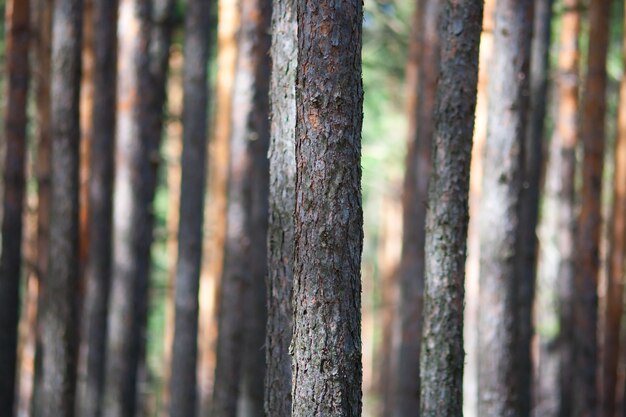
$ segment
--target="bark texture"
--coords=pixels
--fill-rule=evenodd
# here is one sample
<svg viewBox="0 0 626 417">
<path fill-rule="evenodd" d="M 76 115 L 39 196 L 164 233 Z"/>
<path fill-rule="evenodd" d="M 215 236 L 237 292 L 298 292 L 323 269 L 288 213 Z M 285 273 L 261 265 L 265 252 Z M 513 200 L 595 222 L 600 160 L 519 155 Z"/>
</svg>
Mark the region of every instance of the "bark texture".
<svg viewBox="0 0 626 417">
<path fill-rule="evenodd" d="M 489 84 L 488 103 L 488 126 L 485 148 L 484 171 L 482 186 L 481 213 L 486 214 L 480 218 L 480 306 L 478 349 L 479 353 L 478 414 L 485 417 L 504 417 L 521 416 L 520 383 L 517 377 L 516 355 L 519 341 L 516 325 L 518 317 L 518 282 L 516 258 L 521 237 L 520 220 L 520 209 L 523 173 L 524 146 L 529 100 L 529 68 L 534 0 L 499 0 L 495 10 L 494 47 Z"/>
<path fill-rule="evenodd" d="M 420 349 L 422 334 L 422 319 L 424 280 L 424 258 L 426 203 L 428 196 L 428 183 L 432 168 L 431 159 L 434 124 L 433 117 L 437 80 L 439 72 L 439 35 L 437 25 L 442 2 L 438 0 L 417 0 L 413 18 L 415 23 L 412 33 L 410 50 L 412 61 L 407 68 L 413 74 L 407 74 L 409 92 L 408 115 L 410 121 L 403 201 L 403 236 L 401 262 L 399 270 L 400 294 L 399 305 L 400 337 L 395 368 L 393 415 L 398 417 L 410 415 L 419 410 L 420 398 Z"/>
<path fill-rule="evenodd" d="M 597 355 L 597 327 L 599 254 L 600 236 L 602 221 L 602 182 L 605 135 L 606 89 L 607 79 L 606 66 L 609 30 L 610 1 L 591 0 L 589 4 L 589 44 L 587 70 L 582 107 L 581 136 L 583 151 L 581 201 L 576 240 L 576 269 L 574 287 L 573 339 L 575 348 L 574 363 L 574 416 L 585 417 L 595 416 L 597 411 L 597 397 L 596 374 L 598 362 Z"/>
<path fill-rule="evenodd" d="M 39 326 L 41 337 L 40 361 L 41 360 L 40 384 L 34 415 L 38 417 L 61 417 L 74 415 L 75 400 L 78 325 L 79 235 L 79 143 L 80 139 L 79 116 L 79 99 L 81 60 L 82 2 L 78 0 L 56 0 L 53 8 L 51 74 L 51 137 L 51 189 L 48 269 L 40 284 L 40 307 Z"/>
<path fill-rule="evenodd" d="M 85 272 L 86 290 L 83 312 L 85 333 L 83 339 L 85 360 L 84 379 L 79 384 L 78 414 L 87 417 L 99 417 L 102 413 L 102 399 L 104 384 L 107 319 L 110 284 L 112 249 L 112 214 L 116 96 L 117 44 L 117 0 L 93 0 L 92 21 L 86 23 L 93 27 L 93 96 L 97 98 L 93 103 L 90 154 L 96 157 L 91 158 L 88 191 L 89 204 L 88 225 L 92 238 L 89 244 L 87 263 Z"/>
<path fill-rule="evenodd" d="M 362 4 L 360 0 L 337 2 L 330 0 L 315 1 L 297 0 L 298 56 L 296 94 L 297 117 L 296 122 L 296 163 L 297 169 L 295 222 L 294 307 L 292 415 L 296 417 L 332 416 L 355 417 L 361 415 L 362 404 L 361 385 L 362 380 L 361 359 L 360 308 L 361 300 L 360 265 L 363 240 L 360 161 L 363 93 L 361 76 Z"/>
<path fill-rule="evenodd" d="M 20 303 L 20 285 L 22 256 L 23 214 L 25 187 L 26 136 L 27 120 L 26 110 L 29 81 L 30 1 L 10 0 L 7 5 L 6 16 L 7 31 L 6 56 L 7 85 L 6 89 L 5 142 L 3 176 L 2 249 L 0 259 L 0 409 L 11 415 L 15 407 L 17 350 Z"/>
<path fill-rule="evenodd" d="M 604 325 L 603 354 L 601 368 L 600 392 L 601 396 L 601 415 L 607 417 L 615 416 L 616 409 L 618 372 L 620 348 L 620 332 L 623 307 L 623 282 L 625 274 L 626 244 L 626 77 L 622 76 L 620 87 L 620 94 L 618 112 L 617 136 L 614 153 L 615 169 L 613 177 L 613 192 L 612 223 L 609 232 L 610 245 L 608 254 L 607 273 L 606 301 L 604 315 Z M 626 64 L 626 35 L 624 41 L 622 58 Z"/>
<path fill-rule="evenodd" d="M 271 107 L 271 142 L 269 151 L 270 169 L 269 222 L 268 235 L 268 258 L 269 272 L 267 280 L 268 312 L 266 347 L 265 412 L 269 416 L 289 416 L 291 412 L 291 358 L 289 351 L 292 335 L 292 321 L 294 225 L 296 165 L 295 160 L 295 137 L 296 115 L 295 89 L 297 57 L 297 33 L 296 0 L 274 0 L 272 22 L 272 75 L 270 91 Z"/>
<path fill-rule="evenodd" d="M 469 2 L 461 0 L 449 0 L 443 6 L 439 31 L 442 43 L 441 54 L 441 68 L 438 78 L 436 103 L 434 115 L 433 170 L 430 186 L 426 223 L 424 325 L 423 344 L 421 354 L 421 415 L 426 417 L 463 415 L 463 366 L 464 362 L 463 337 L 464 284 L 467 234 L 469 215 L 468 203 L 470 166 L 478 76 L 479 43 L 482 24 L 483 2 L 479 0 Z"/>
<path fill-rule="evenodd" d="M 112 277 L 105 378 L 104 415 L 108 417 L 133 416 L 137 408 L 137 391 L 138 369 L 145 356 L 148 291 L 153 220 L 152 205 L 156 184 L 165 94 L 165 84 L 171 37 L 173 2 L 169 0 L 150 1 L 146 0 L 121 0 L 118 25 L 125 29 L 119 38 L 117 98 L 116 153 L 117 159 L 113 213 L 114 224 Z"/>
<path fill-rule="evenodd" d="M 520 385 L 520 411 L 523 416 L 530 416 L 532 407 L 533 380 L 532 376 L 533 364 L 531 353 L 531 345 L 534 332 L 533 325 L 533 307 L 537 269 L 538 240 L 537 233 L 544 151 L 544 126 L 548 86 L 549 56 L 552 8 L 553 0 L 534 0 L 534 30 L 531 51 L 530 84 L 530 110 L 528 114 L 528 124 L 524 146 L 524 161 L 520 216 L 521 232 L 520 248 L 518 254 L 518 315 L 518 351 L 516 360 L 518 368 L 517 378 Z"/>
<path fill-rule="evenodd" d="M 170 417 L 192 417 L 196 415 L 197 381 L 196 367 L 198 351 L 198 327 L 200 270 L 202 257 L 202 241 L 207 151 L 208 91 L 208 65 L 211 25 L 211 2 L 204 0 L 192 0 L 187 5 L 185 25 L 183 91 L 183 129 L 182 174 L 180 185 L 180 208 L 178 242 L 178 257 L 176 271 L 175 310 L 175 321 L 170 382 Z"/>
</svg>

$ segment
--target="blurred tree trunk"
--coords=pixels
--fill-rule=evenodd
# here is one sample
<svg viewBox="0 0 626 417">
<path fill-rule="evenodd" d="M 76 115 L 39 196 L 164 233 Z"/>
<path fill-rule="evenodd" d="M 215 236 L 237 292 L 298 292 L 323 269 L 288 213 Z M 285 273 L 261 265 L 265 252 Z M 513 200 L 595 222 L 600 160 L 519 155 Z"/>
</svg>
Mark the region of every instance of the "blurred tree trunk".
<svg viewBox="0 0 626 417">
<path fill-rule="evenodd" d="M 34 412 L 34 416 L 74 416 L 78 339 L 79 229 L 79 148 L 80 140 L 79 107 L 81 59 L 82 0 L 56 0 L 54 5 L 51 68 L 51 162 L 50 231 L 48 271 L 41 281 L 39 326 L 41 337 L 41 384 Z"/>
<path fill-rule="evenodd" d="M 84 27 L 91 26 L 93 31 L 93 76 L 93 108 L 91 112 L 91 127 L 90 154 L 98 157 L 91 158 L 88 188 L 89 211 L 87 227 L 93 236 L 88 247 L 87 263 L 85 267 L 86 292 L 82 316 L 84 320 L 82 346 L 84 358 L 83 380 L 79 380 L 79 396 L 77 412 L 83 417 L 101 416 L 104 383 L 107 319 L 110 284 L 112 244 L 112 217 L 114 146 L 116 102 L 117 22 L 117 0 L 93 0 L 91 20 Z"/>
<path fill-rule="evenodd" d="M 7 78 L 5 122 L 4 126 L 6 145 L 3 177 L 4 185 L 2 227 L 2 251 L 0 259 L 0 409 L 11 415 L 15 407 L 18 328 L 20 312 L 20 288 L 22 255 L 23 215 L 25 184 L 27 105 L 29 79 L 30 5 L 29 1 L 10 0 L 6 12 L 7 36 L 6 40 Z"/>
<path fill-rule="evenodd" d="M 625 274 L 626 244 L 626 78 L 623 74 L 620 85 L 620 99 L 618 108 L 617 135 L 614 153 L 615 163 L 615 169 L 613 177 L 613 191 L 612 224 L 609 233 L 610 244 L 607 270 L 606 304 L 604 314 L 605 326 L 604 330 L 602 368 L 600 384 L 601 416 L 606 417 L 614 417 L 616 410 L 618 369 L 620 346 L 620 334 L 623 305 L 623 282 Z M 625 34 L 622 56 L 623 61 L 626 65 L 626 36 Z M 626 13 L 624 17 L 626 23 Z"/>
<path fill-rule="evenodd" d="M 116 151 L 117 158 L 113 215 L 114 221 L 113 262 L 105 379 L 104 415 L 108 417 L 133 416 L 137 408 L 137 386 L 140 364 L 145 360 L 146 330 L 153 221 L 152 206 L 156 185 L 163 120 L 167 66 L 171 39 L 173 4 L 172 0 L 121 0 L 118 25 L 127 28 L 119 38 L 117 98 Z"/>
<path fill-rule="evenodd" d="M 481 205 L 481 212 L 489 214 L 480 218 L 480 306 L 478 348 L 479 356 L 478 415 L 486 417 L 521 415 L 522 408 L 519 399 L 520 386 L 516 371 L 518 332 L 514 325 L 518 316 L 518 280 L 515 255 L 521 238 L 520 209 L 523 175 L 524 144 L 529 102 L 529 70 L 533 15 L 533 0 L 499 0 L 496 5 L 495 13 L 494 46 L 488 94 L 488 127 L 485 148 L 484 169 Z"/>
<path fill-rule="evenodd" d="M 522 416 L 530 416 L 532 405 L 533 380 L 532 376 L 533 364 L 531 353 L 531 345 L 534 332 L 533 325 L 533 310 L 536 280 L 538 246 L 537 229 L 539 214 L 545 136 L 544 131 L 548 85 L 549 57 L 552 9 L 553 0 L 534 0 L 534 26 L 531 50 L 530 85 L 530 109 L 528 115 L 528 125 L 524 146 L 524 161 L 520 216 L 521 234 L 520 250 L 517 255 L 519 264 L 517 296 L 519 300 L 517 306 L 519 339 L 517 343 L 518 379 L 520 386 L 520 408 Z"/>
<path fill-rule="evenodd" d="M 434 111 L 433 174 L 431 179 L 426 222 L 424 323 L 423 348 L 421 354 L 421 415 L 425 417 L 446 416 L 459 416 L 463 414 L 463 368 L 464 364 L 463 335 L 464 281 L 467 242 L 469 178 L 477 87 L 479 48 L 483 9 L 483 0 L 466 1 L 458 0 L 446 3 L 443 9 L 439 31 L 442 43 L 441 56 L 441 69 L 438 75 L 437 91 Z M 458 26 L 463 29 L 463 36 L 459 37 Z"/>
<path fill-rule="evenodd" d="M 400 337 L 394 373 L 394 384 L 395 397 L 392 403 L 392 415 L 400 417 L 410 415 L 419 409 L 420 399 L 420 349 L 422 333 L 422 319 L 424 280 L 424 257 L 426 202 L 428 198 L 428 185 L 431 169 L 431 158 L 432 138 L 434 126 L 433 117 L 437 79 L 439 72 L 439 46 L 440 42 L 437 25 L 441 0 L 417 0 L 414 14 L 410 50 L 410 61 L 407 66 L 407 70 L 409 134 L 404 185 L 403 208 L 403 244 L 399 274 L 400 296 L 399 303 Z"/>
<path fill-rule="evenodd" d="M 33 66 L 33 72 L 36 83 L 37 143 L 36 171 L 38 194 L 37 223 L 37 254 L 36 267 L 40 294 L 41 288 L 41 281 L 47 272 L 50 216 L 50 183 L 51 161 L 50 124 L 50 85 L 52 22 L 52 10 L 55 0 L 36 0 L 33 12 L 37 13 L 36 27 L 37 29 L 35 59 L 36 65 Z M 41 375 L 41 338 L 40 329 L 37 324 L 33 388 L 31 409 L 34 410 L 42 380 Z M 40 319 L 41 313 L 40 297 L 37 301 L 37 323 Z"/>
<path fill-rule="evenodd" d="M 324 0 L 317 2 L 299 0 L 297 8 L 298 36 L 298 58 L 296 92 L 297 119 L 296 128 L 296 164 L 297 168 L 294 252 L 294 329 L 292 345 L 293 399 L 292 413 L 294 417 L 361 416 L 362 392 L 360 317 L 361 294 L 360 269 L 363 235 L 361 196 L 361 136 L 363 95 L 361 75 L 362 19 L 362 2 L 358 0 L 339 2 Z"/>
<path fill-rule="evenodd" d="M 596 414 L 597 400 L 596 372 L 598 363 L 597 356 L 597 334 L 598 284 L 600 232 L 602 223 L 601 204 L 603 164 L 605 136 L 606 85 L 607 81 L 606 67 L 609 27 L 610 1 L 602 0 L 591 0 L 589 4 L 589 44 L 587 70 L 582 106 L 581 137 L 583 149 L 581 203 L 576 240 L 576 272 L 574 276 L 573 321 L 575 354 L 574 367 L 574 413 L 578 416 L 592 416 Z"/>
<path fill-rule="evenodd" d="M 198 345 L 198 307 L 199 284 L 202 255 L 202 239 L 206 170 L 208 102 L 208 76 L 207 72 L 211 26 L 210 16 L 211 2 L 204 0 L 191 0 L 187 6 L 185 24 L 183 87 L 183 126 L 182 175 L 180 185 L 180 206 L 175 301 L 175 319 L 170 386 L 170 417 L 191 417 L 196 415 L 197 395 L 197 376 L 196 369 Z"/>
<path fill-rule="evenodd" d="M 268 178 L 267 151 L 269 140 L 268 109 L 269 45 L 270 40 L 268 36 L 271 11 L 269 0 L 241 0 L 241 21 L 232 108 L 232 128 L 230 142 L 229 183 L 226 242 L 219 314 L 217 356 L 213 402 L 213 416 L 254 415 L 263 411 L 264 350 L 266 318 L 265 305 L 265 277 L 267 257 L 266 251 Z"/>
<path fill-rule="evenodd" d="M 291 358 L 289 351 L 292 336 L 293 254 L 296 167 L 295 162 L 295 131 L 296 115 L 295 92 L 297 52 L 297 35 L 296 0 L 274 0 L 273 4 L 271 53 L 273 68 L 270 93 L 271 105 L 271 143 L 269 152 L 270 166 L 270 179 L 268 245 L 268 255 L 269 275 L 267 279 L 267 290 L 268 320 L 266 342 L 267 356 L 267 366 L 265 384 L 265 410 L 267 415 L 286 416 L 291 415 Z"/>
</svg>

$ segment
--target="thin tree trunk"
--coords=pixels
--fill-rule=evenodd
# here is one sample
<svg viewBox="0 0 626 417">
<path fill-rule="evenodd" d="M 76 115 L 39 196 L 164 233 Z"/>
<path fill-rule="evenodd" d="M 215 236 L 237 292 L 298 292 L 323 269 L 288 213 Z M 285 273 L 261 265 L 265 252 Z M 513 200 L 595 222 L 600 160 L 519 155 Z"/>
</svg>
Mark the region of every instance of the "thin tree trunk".
<svg viewBox="0 0 626 417">
<path fill-rule="evenodd" d="M 55 0 L 53 22 L 51 89 L 51 142 L 52 146 L 49 265 L 47 273 L 41 281 L 40 303 L 41 365 L 41 384 L 34 415 L 38 417 L 61 417 L 74 415 L 75 399 L 78 324 L 79 234 L 79 145 L 80 141 L 79 106 L 81 61 L 82 0 Z"/>
<path fill-rule="evenodd" d="M 443 8 L 439 32 L 442 43 L 441 56 L 441 69 L 439 73 L 434 117 L 435 121 L 433 151 L 433 174 L 431 178 L 428 212 L 426 220 L 424 334 L 421 361 L 421 415 L 426 417 L 435 416 L 462 416 L 463 398 L 463 366 L 464 362 L 463 335 L 464 281 L 467 243 L 469 178 L 477 87 L 480 32 L 482 25 L 483 4 L 481 0 L 470 1 L 453 0 L 447 2 Z"/>
<path fill-rule="evenodd" d="M 496 5 L 495 13 L 494 46 L 488 97 L 488 127 L 485 151 L 481 212 L 485 214 L 480 220 L 480 305 L 478 350 L 479 358 L 478 415 L 486 417 L 513 416 L 521 415 L 519 392 L 521 388 L 516 373 L 516 358 L 518 335 L 515 327 L 518 303 L 517 292 L 519 278 L 516 273 L 516 255 L 521 237 L 520 220 L 520 208 L 523 174 L 524 145 L 528 106 L 529 68 L 533 15 L 533 0 L 500 0 Z"/>
<path fill-rule="evenodd" d="M 552 9 L 552 0 L 534 0 L 534 30 L 531 51 L 530 84 L 530 110 L 528 114 L 528 125 L 524 146 L 524 161 L 520 216 L 521 234 L 521 245 L 517 255 L 519 264 L 518 269 L 519 279 L 517 293 L 518 301 L 517 308 L 519 332 L 517 345 L 519 350 L 517 354 L 520 410 L 522 416 L 530 416 L 532 408 L 533 364 L 531 353 L 531 345 L 534 332 L 533 325 L 533 308 L 537 268 L 537 259 L 538 247 L 537 228 L 539 216 L 539 205 L 543 164 L 544 142 L 544 126 L 548 85 L 549 56 Z"/>
<path fill-rule="evenodd" d="M 297 117 L 296 128 L 296 164 L 297 168 L 295 217 L 294 308 L 292 413 L 294 417 L 355 417 L 361 415 L 362 403 L 361 383 L 362 379 L 361 361 L 360 310 L 361 301 L 360 266 L 363 239 L 361 193 L 361 137 L 363 94 L 361 76 L 362 19 L 362 2 L 358 0 L 339 2 L 324 0 L 317 2 L 298 0 L 297 7 L 298 35 L 298 56 L 296 94 Z"/>
<path fill-rule="evenodd" d="M 615 163 L 615 169 L 613 179 L 613 191 L 612 224 L 609 232 L 610 240 L 609 258 L 607 264 L 606 304 L 604 314 L 604 330 L 602 368 L 602 377 L 600 381 L 601 413 L 602 417 L 614 417 L 616 410 L 618 369 L 619 365 L 620 339 L 620 334 L 623 305 L 623 283 L 625 271 L 626 247 L 626 76 L 622 76 L 620 87 L 620 99 L 618 108 L 617 135 L 614 153 Z M 626 65 L 626 35 L 624 35 L 623 60 Z M 623 19 L 626 23 L 626 13 Z"/>
<path fill-rule="evenodd" d="M 597 399 L 596 372 L 598 363 L 597 356 L 597 333 L 598 284 L 600 232 L 602 223 L 601 204 L 603 164 L 605 135 L 604 131 L 606 104 L 606 86 L 607 80 L 606 65 L 609 29 L 610 1 L 602 0 L 591 0 L 589 6 L 589 45 L 587 71 L 582 107 L 581 136 L 583 149 L 581 203 L 576 240 L 576 267 L 573 303 L 574 307 L 573 320 L 575 354 L 574 367 L 574 412 L 576 416 L 596 416 Z"/>
<path fill-rule="evenodd" d="M 18 328 L 20 312 L 20 286 L 22 257 L 23 213 L 25 189 L 26 138 L 27 117 L 26 110 L 29 80 L 30 1 L 10 0 L 6 9 L 7 31 L 6 57 L 7 61 L 7 86 L 5 126 L 4 124 L 6 145 L 3 177 L 4 187 L 2 226 L 2 251 L 0 259 L 0 409 L 11 415 L 15 407 Z"/>
<path fill-rule="evenodd" d="M 146 330 L 153 221 L 152 204 L 155 192 L 162 130 L 163 108 L 165 97 L 165 83 L 171 38 L 173 1 L 122 0 L 120 4 L 119 25 L 127 28 L 119 38 L 117 103 L 118 113 L 116 132 L 117 160 L 113 214 L 114 218 L 113 265 L 105 380 L 104 415 L 108 417 L 133 416 L 138 407 L 137 383 L 140 364 L 145 360 Z"/>
<path fill-rule="evenodd" d="M 182 174 L 180 186 L 180 207 L 175 302 L 175 320 L 170 387 L 170 416 L 175 417 L 192 417 L 196 415 L 197 381 L 196 369 L 198 345 L 198 302 L 200 273 L 202 254 L 202 238 L 204 207 L 207 139 L 208 101 L 208 69 L 211 2 L 204 0 L 192 0 L 187 4 L 185 27 L 183 85 L 184 90 L 183 115 L 183 129 Z"/>
<path fill-rule="evenodd" d="M 296 164 L 295 163 L 295 138 L 296 116 L 295 90 L 297 53 L 297 35 L 296 0 L 274 0 L 273 6 L 271 55 L 273 60 L 273 67 L 270 93 L 271 103 L 271 143 L 269 151 L 270 167 L 270 178 L 268 246 L 269 275 L 267 279 L 268 313 L 266 348 L 265 411 L 268 416 L 289 416 L 291 412 L 291 358 L 289 351 L 292 334 L 292 321 L 294 225 Z"/>
<path fill-rule="evenodd" d="M 403 200 L 403 242 L 401 262 L 399 271 L 400 295 L 399 303 L 400 339 L 395 368 L 393 415 L 398 417 L 410 415 L 419 410 L 420 398 L 420 351 L 422 332 L 422 319 L 424 280 L 424 258 L 426 203 L 428 196 L 428 185 L 431 169 L 431 153 L 434 124 L 433 117 L 437 79 L 439 68 L 439 37 L 437 25 L 441 0 L 418 0 L 414 14 L 414 25 L 410 49 L 412 58 L 407 69 L 407 76 L 409 93 L 408 108 L 408 115 L 410 122 L 408 147 Z"/>
</svg>

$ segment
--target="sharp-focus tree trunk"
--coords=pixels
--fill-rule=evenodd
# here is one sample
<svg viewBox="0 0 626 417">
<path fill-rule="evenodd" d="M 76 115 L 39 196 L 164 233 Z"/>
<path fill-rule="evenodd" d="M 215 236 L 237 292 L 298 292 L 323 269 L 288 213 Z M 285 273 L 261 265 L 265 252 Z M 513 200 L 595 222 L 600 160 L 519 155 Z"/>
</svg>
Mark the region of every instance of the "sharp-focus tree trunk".
<svg viewBox="0 0 626 417">
<path fill-rule="evenodd" d="M 297 0 L 298 56 L 296 94 L 296 162 L 297 166 L 294 253 L 294 308 L 292 413 L 294 417 L 355 417 L 361 415 L 362 403 L 361 384 L 362 380 L 361 359 L 360 311 L 361 300 L 360 267 L 363 238 L 361 192 L 361 137 L 363 94 L 361 76 L 362 19 L 363 13 L 361 0 L 338 2 L 327 0 L 318 1 Z"/>
<path fill-rule="evenodd" d="M 220 302 L 218 343 L 213 402 L 213 416 L 254 415 L 263 411 L 264 350 L 266 318 L 265 307 L 265 279 L 267 256 L 266 250 L 268 177 L 267 152 L 269 141 L 268 106 L 269 58 L 269 27 L 271 12 L 271 3 L 267 0 L 241 0 L 241 24 L 235 84 L 232 106 L 232 128 L 230 144 L 229 193 L 225 255 Z"/>
<path fill-rule="evenodd" d="M 393 373 L 395 397 L 392 403 L 392 414 L 397 417 L 411 415 L 419 410 L 420 398 L 420 349 L 422 333 L 422 319 L 424 280 L 424 258 L 426 203 L 428 196 L 428 185 L 431 169 L 432 136 L 434 127 L 433 116 L 437 78 L 439 70 L 439 37 L 437 25 L 441 0 L 417 0 L 413 18 L 414 22 L 411 40 L 411 61 L 407 67 L 407 76 L 409 95 L 407 106 L 408 116 L 410 122 L 403 202 L 403 241 L 401 261 L 399 272 L 400 297 L 399 302 L 400 340 Z"/>
<path fill-rule="evenodd" d="M 576 239 L 576 266 L 573 301 L 574 381 L 574 415 L 583 417 L 596 416 L 597 398 L 596 373 L 598 364 L 597 355 L 597 333 L 598 285 L 600 232 L 602 223 L 601 204 L 605 133 L 606 88 L 607 80 L 606 65 L 609 29 L 610 1 L 602 0 L 591 0 L 589 4 L 589 44 L 587 70 L 582 106 L 581 137 L 583 149 L 581 203 Z"/>
<path fill-rule="evenodd" d="M 444 3 L 439 31 L 442 44 L 441 53 L 441 69 L 438 75 L 437 97 L 434 112 L 433 173 L 431 179 L 426 222 L 424 332 L 421 356 L 421 415 L 425 417 L 446 416 L 461 416 L 463 404 L 463 367 L 464 363 L 463 332 L 464 282 L 468 220 L 469 176 L 477 89 L 479 45 L 482 24 L 483 0 L 466 1 L 462 0 L 452 0 Z"/>
<path fill-rule="evenodd" d="M 531 346 L 533 334 L 533 306 L 536 280 L 538 247 L 537 230 L 539 215 L 539 203 L 543 165 L 544 137 L 544 126 L 548 85 L 548 76 L 552 5 L 553 0 L 534 0 L 534 30 L 531 51 L 530 84 L 530 110 L 528 114 L 528 124 L 524 146 L 524 161 L 520 216 L 521 240 L 518 255 L 518 281 L 517 298 L 518 351 L 516 359 L 518 372 L 520 411 L 522 416 L 530 416 L 532 408 L 532 373 L 533 365 L 531 353 Z"/>
<path fill-rule="evenodd" d="M 11 415 L 15 404 L 18 325 L 20 308 L 20 286 L 22 255 L 23 214 L 25 187 L 26 135 L 27 119 L 26 108 L 28 93 L 29 75 L 30 1 L 10 0 L 6 12 L 7 36 L 6 52 L 7 72 L 6 114 L 4 127 L 6 143 L 3 182 L 2 252 L 0 259 L 0 409 Z"/>
<path fill-rule="evenodd" d="M 37 394 L 35 416 L 61 417 L 74 415 L 78 339 L 78 280 L 79 206 L 78 202 L 79 186 L 79 100 L 81 61 L 82 0 L 56 0 L 54 6 L 51 69 L 51 142 L 52 148 L 49 251 L 48 271 L 41 281 L 39 326 L 41 337 L 41 385 Z"/>
<path fill-rule="evenodd" d="M 89 179 L 89 205 L 88 228 L 91 232 L 92 239 L 90 243 L 85 274 L 86 284 L 86 294 L 83 310 L 84 327 L 83 344 L 85 359 L 84 380 L 79 382 L 78 414 L 85 417 L 99 417 L 102 412 L 102 399 L 104 383 L 107 319 L 111 272 L 112 236 L 113 165 L 116 103 L 117 4 L 117 0 L 93 0 L 92 21 L 87 23 L 93 27 L 93 92 L 92 127 L 90 153 L 92 155 Z"/>
<path fill-rule="evenodd" d="M 623 307 L 623 291 L 625 271 L 626 247 L 626 78 L 623 74 L 620 85 L 620 99 L 618 108 L 617 135 L 614 153 L 615 163 L 615 169 L 613 177 L 613 191 L 612 224 L 609 232 L 610 246 L 608 254 L 607 271 L 606 303 L 604 314 L 604 328 L 603 351 L 600 386 L 601 402 L 601 417 L 614 417 L 616 409 L 617 385 L 620 345 L 620 332 Z M 624 36 L 623 55 L 622 59 L 626 65 L 626 36 Z M 626 23 L 626 13 L 624 17 Z"/>
<path fill-rule="evenodd" d="M 210 23 L 211 2 L 204 0 L 191 0 L 187 5 L 185 25 L 183 84 L 183 129 L 182 174 L 180 186 L 180 206 L 175 301 L 175 322 L 170 383 L 170 417 L 192 417 L 196 415 L 197 381 L 196 369 L 198 346 L 198 304 L 200 272 L 202 256 L 202 236 L 203 226 L 207 147 L 208 92 L 207 73 L 211 27 Z"/>
<path fill-rule="evenodd" d="M 145 356 L 147 309 L 153 220 L 152 205 L 156 184 L 165 94 L 165 84 L 172 26 L 173 1 L 169 0 L 154 1 L 142 0 L 121 0 L 118 24 L 125 29 L 119 39 L 117 98 L 116 151 L 117 159 L 113 213 L 114 223 L 112 282 L 108 329 L 107 360 L 105 375 L 104 413 L 106 417 L 133 416 L 137 407 L 137 391 L 138 369 Z"/>
<path fill-rule="evenodd" d="M 488 107 L 488 126 L 485 152 L 481 210 L 485 215 L 480 218 L 480 307 L 478 347 L 479 355 L 478 414 L 485 417 L 521 416 L 520 397 L 520 382 L 517 378 L 516 356 L 518 339 L 518 332 L 515 325 L 518 317 L 518 278 L 516 266 L 516 257 L 521 236 L 520 209 L 523 174 L 523 156 L 528 106 L 529 68 L 533 15 L 533 0 L 499 0 L 495 7 L 494 47 L 489 84 Z"/>
<path fill-rule="evenodd" d="M 289 416 L 291 412 L 291 358 L 289 351 L 292 333 L 292 320 L 294 225 L 296 164 L 295 159 L 295 136 L 296 114 L 295 90 L 297 55 L 297 33 L 296 0 L 274 0 L 272 22 L 272 42 L 271 51 L 273 68 L 270 93 L 271 103 L 271 143 L 269 151 L 270 167 L 270 180 L 268 242 L 268 256 L 269 274 L 267 280 L 267 294 L 268 316 L 266 346 L 265 412 L 269 416 Z"/>
</svg>

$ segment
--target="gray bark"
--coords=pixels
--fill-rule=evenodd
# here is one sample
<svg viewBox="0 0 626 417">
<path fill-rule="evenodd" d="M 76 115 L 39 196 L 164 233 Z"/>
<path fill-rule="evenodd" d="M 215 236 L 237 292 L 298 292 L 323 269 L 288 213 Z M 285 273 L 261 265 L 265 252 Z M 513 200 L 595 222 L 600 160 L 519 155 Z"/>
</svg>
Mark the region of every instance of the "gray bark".
<svg viewBox="0 0 626 417">
<path fill-rule="evenodd" d="M 362 2 L 357 0 L 339 2 L 328 0 L 315 1 L 297 0 L 298 54 L 296 97 L 297 114 L 296 125 L 296 164 L 297 168 L 295 221 L 294 308 L 292 413 L 296 417 L 334 416 L 355 417 L 361 415 L 362 401 L 361 337 L 360 332 L 360 265 L 363 239 L 361 194 L 360 190 L 361 172 L 360 161 L 363 93 L 361 76 Z"/>
<path fill-rule="evenodd" d="M 173 342 L 170 387 L 170 416 L 175 417 L 192 417 L 196 415 L 197 397 L 198 317 L 199 309 L 198 301 L 200 273 L 202 256 L 203 224 L 207 151 L 208 87 L 207 68 L 208 64 L 211 26 L 211 2 L 204 0 L 190 0 L 187 6 L 185 25 L 184 58 L 183 140 L 178 249 L 175 301 L 175 325 Z"/>
<path fill-rule="evenodd" d="M 41 338 L 40 354 L 41 366 L 40 376 L 41 380 L 34 414 L 38 417 L 70 417 L 74 415 L 78 340 L 78 295 L 79 273 L 78 257 L 79 211 L 78 203 L 79 183 L 79 99 L 81 62 L 82 0 L 56 0 L 53 9 L 51 76 L 51 186 L 48 270 L 40 283 L 39 326 Z"/>
<path fill-rule="evenodd" d="M 469 217 L 469 178 L 478 76 L 478 56 L 483 10 L 482 1 L 449 0 L 443 6 L 440 27 L 440 35 L 442 43 L 441 62 L 434 117 L 435 121 L 433 152 L 433 171 L 431 179 L 426 222 L 424 331 L 421 361 L 421 415 L 428 417 L 462 416 L 464 350 L 463 346 L 463 326 L 464 284 L 467 232 Z"/>
<path fill-rule="evenodd" d="M 268 313 L 266 348 L 265 411 L 268 416 L 289 416 L 291 412 L 291 357 L 288 352 L 292 334 L 293 260 L 294 240 L 295 180 L 296 173 L 295 152 L 295 137 L 296 115 L 295 89 L 297 57 L 297 33 L 296 0 L 274 0 L 272 24 L 272 45 L 271 50 L 273 67 L 270 92 L 271 104 L 271 142 L 269 151 L 270 167 L 270 178 L 268 246 L 268 256 L 269 272 L 267 281 Z"/>
<path fill-rule="evenodd" d="M 478 349 L 479 355 L 478 414 L 485 417 L 506 417 L 521 416 L 520 382 L 517 377 L 518 309 L 518 281 L 516 257 L 519 251 L 521 235 L 520 220 L 520 209 L 523 173 L 524 147 L 529 99 L 529 68 L 533 15 L 533 0 L 499 0 L 496 6 L 495 15 L 494 46 L 489 83 L 488 102 L 488 127 L 485 149 L 481 205 L 480 234 L 480 303 Z"/>
</svg>

